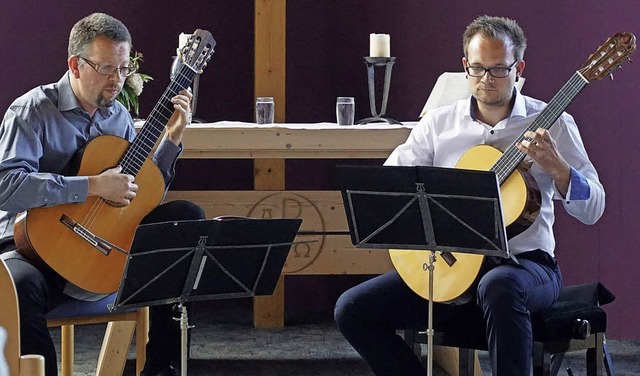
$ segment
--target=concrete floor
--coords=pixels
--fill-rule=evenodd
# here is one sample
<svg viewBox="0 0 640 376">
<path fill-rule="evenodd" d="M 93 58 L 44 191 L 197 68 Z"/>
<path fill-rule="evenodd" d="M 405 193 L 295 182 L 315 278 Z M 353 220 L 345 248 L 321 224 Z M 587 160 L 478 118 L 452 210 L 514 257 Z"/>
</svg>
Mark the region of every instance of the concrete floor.
<svg viewBox="0 0 640 376">
<path fill-rule="evenodd" d="M 368 376 L 373 374 L 366 364 L 336 330 L 330 318 L 325 315 L 289 315 L 286 326 L 279 329 L 254 329 L 251 323 L 251 307 L 248 302 L 232 306 L 221 306 L 213 313 L 208 310 L 197 309 L 189 321 L 196 326 L 192 332 L 191 358 L 188 363 L 188 374 L 196 376 L 205 375 L 263 376 L 310 375 L 336 375 Z M 94 375 L 97 358 L 104 329 L 103 325 L 76 327 L 76 375 Z M 640 375 L 640 342 L 608 340 L 616 376 Z M 568 354 L 559 375 L 567 375 L 566 368 L 570 366 L 575 376 L 587 374 L 584 367 L 584 351 Z M 134 348 L 129 351 L 131 360 L 127 362 L 125 375 L 135 375 Z M 489 375 L 487 354 L 480 352 L 480 358 L 484 375 Z M 443 371 L 435 367 L 434 376 L 447 375 Z M 59 331 L 54 329 L 53 334 L 57 344 Z"/>
</svg>

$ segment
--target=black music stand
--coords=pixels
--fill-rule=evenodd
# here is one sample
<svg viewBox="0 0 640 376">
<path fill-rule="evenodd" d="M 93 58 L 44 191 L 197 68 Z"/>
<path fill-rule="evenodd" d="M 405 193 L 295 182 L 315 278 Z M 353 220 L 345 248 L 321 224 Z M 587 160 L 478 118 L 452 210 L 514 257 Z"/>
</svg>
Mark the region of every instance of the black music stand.
<svg viewBox="0 0 640 376">
<path fill-rule="evenodd" d="M 385 166 L 338 166 L 338 178 L 347 216 L 352 242 L 357 247 L 385 249 L 393 248 L 431 251 L 424 270 L 429 272 L 428 363 L 428 375 L 432 375 L 432 319 L 433 273 L 436 252 L 441 252 L 445 261 L 452 256 L 449 252 L 472 253 L 490 256 L 509 257 L 506 235 L 501 206 L 499 183 L 494 172 L 420 166 L 407 167 Z"/>
<path fill-rule="evenodd" d="M 167 222 L 142 225 L 137 228 L 114 305 L 111 310 L 178 303 L 181 313 L 180 323 L 181 331 L 181 375 L 187 375 L 187 331 L 189 327 L 185 302 L 219 299 L 249 297 L 272 294 L 274 290 L 294 239 L 301 224 L 302 219 L 266 219 L 234 218 L 222 219 Z"/>
</svg>

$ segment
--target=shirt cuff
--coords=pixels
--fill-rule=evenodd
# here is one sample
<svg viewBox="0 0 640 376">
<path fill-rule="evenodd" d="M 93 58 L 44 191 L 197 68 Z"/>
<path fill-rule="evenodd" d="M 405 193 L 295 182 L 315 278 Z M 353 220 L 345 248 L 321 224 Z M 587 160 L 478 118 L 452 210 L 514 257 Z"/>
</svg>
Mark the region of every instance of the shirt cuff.
<svg viewBox="0 0 640 376">
<path fill-rule="evenodd" d="M 570 183 L 566 199 L 564 200 L 568 203 L 572 200 L 585 200 L 589 199 L 590 195 L 590 187 L 588 182 L 586 178 L 578 171 L 572 167 L 570 167 Z"/>
<path fill-rule="evenodd" d="M 161 170 L 168 168 L 173 164 L 174 160 L 178 157 L 182 150 L 182 142 L 180 145 L 176 145 L 172 142 L 166 138 L 164 138 L 159 145 L 154 155 L 157 163 Z"/>
<path fill-rule="evenodd" d="M 64 191 L 65 197 L 62 198 L 61 202 L 66 203 L 78 203 L 85 202 L 88 196 L 89 183 L 88 182 L 89 180 L 87 176 L 71 176 L 65 178 L 67 187 Z"/>
</svg>

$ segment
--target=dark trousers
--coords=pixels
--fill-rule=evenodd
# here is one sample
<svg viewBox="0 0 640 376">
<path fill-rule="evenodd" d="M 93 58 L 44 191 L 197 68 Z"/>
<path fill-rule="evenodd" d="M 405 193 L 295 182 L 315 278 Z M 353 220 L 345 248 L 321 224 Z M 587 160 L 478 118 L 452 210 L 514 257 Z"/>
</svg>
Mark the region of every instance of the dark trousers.
<svg viewBox="0 0 640 376">
<path fill-rule="evenodd" d="M 502 376 L 512 375 L 519 376 L 531 374 L 532 342 L 530 314 L 547 308 L 553 304 L 561 288 L 561 274 L 554 260 L 549 257 L 537 255 L 534 259 L 520 258 L 520 265 L 507 261 L 492 269 L 482 277 L 477 290 L 477 301 L 461 305 L 433 304 L 433 327 L 437 331 L 459 330 L 459 324 L 465 322 L 470 315 L 483 317 L 485 326 L 493 375 Z M 428 302 L 412 291 L 395 271 L 374 278 L 348 290 L 337 301 L 334 314 L 337 327 L 348 341 L 369 364 L 376 375 L 424 375 L 426 371 L 412 350 L 395 331 L 399 329 L 426 330 L 428 320 Z"/>
<path fill-rule="evenodd" d="M 66 282 L 58 274 L 47 268 L 38 268 L 30 263 L 21 259 L 10 259 L 5 261 L 15 283 L 19 301 L 20 313 L 21 354 L 42 354 L 45 359 L 46 376 L 57 376 L 57 359 L 55 349 L 46 324 L 46 314 L 56 307 L 64 298 L 63 289 Z M 167 365 L 172 361 L 180 361 L 180 331 L 179 322 L 172 320 L 172 306 L 155 306 L 150 309 L 149 341 L 147 345 L 147 363 L 152 362 L 159 367 Z M 167 221 L 204 219 L 205 215 L 203 210 L 195 204 L 185 201 L 175 201 L 161 205 L 155 209 L 144 218 L 143 223 L 154 223 Z"/>
</svg>

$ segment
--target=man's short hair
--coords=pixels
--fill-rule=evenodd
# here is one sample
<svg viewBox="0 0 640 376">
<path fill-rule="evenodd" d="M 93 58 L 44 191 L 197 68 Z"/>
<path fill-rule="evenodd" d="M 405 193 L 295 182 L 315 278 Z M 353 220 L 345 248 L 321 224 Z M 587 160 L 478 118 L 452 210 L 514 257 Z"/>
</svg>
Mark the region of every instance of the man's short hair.
<svg viewBox="0 0 640 376">
<path fill-rule="evenodd" d="M 116 42 L 128 42 L 131 47 L 132 43 L 132 38 L 126 26 L 120 21 L 113 17 L 103 13 L 94 13 L 78 21 L 71 30 L 69 38 L 68 51 L 68 57 L 75 55 L 80 56 L 86 56 L 87 50 L 90 43 L 97 37 L 104 36 Z"/>
<path fill-rule="evenodd" d="M 523 31 L 516 21 L 508 18 L 488 16 L 484 15 L 477 18 L 467 26 L 463 36 L 463 52 L 465 57 L 467 57 L 468 47 L 471 39 L 478 34 L 486 38 L 495 39 L 502 39 L 506 38 L 513 43 L 514 53 L 516 59 L 521 61 L 524 57 L 524 53 L 526 48 L 526 38 Z"/>
</svg>

